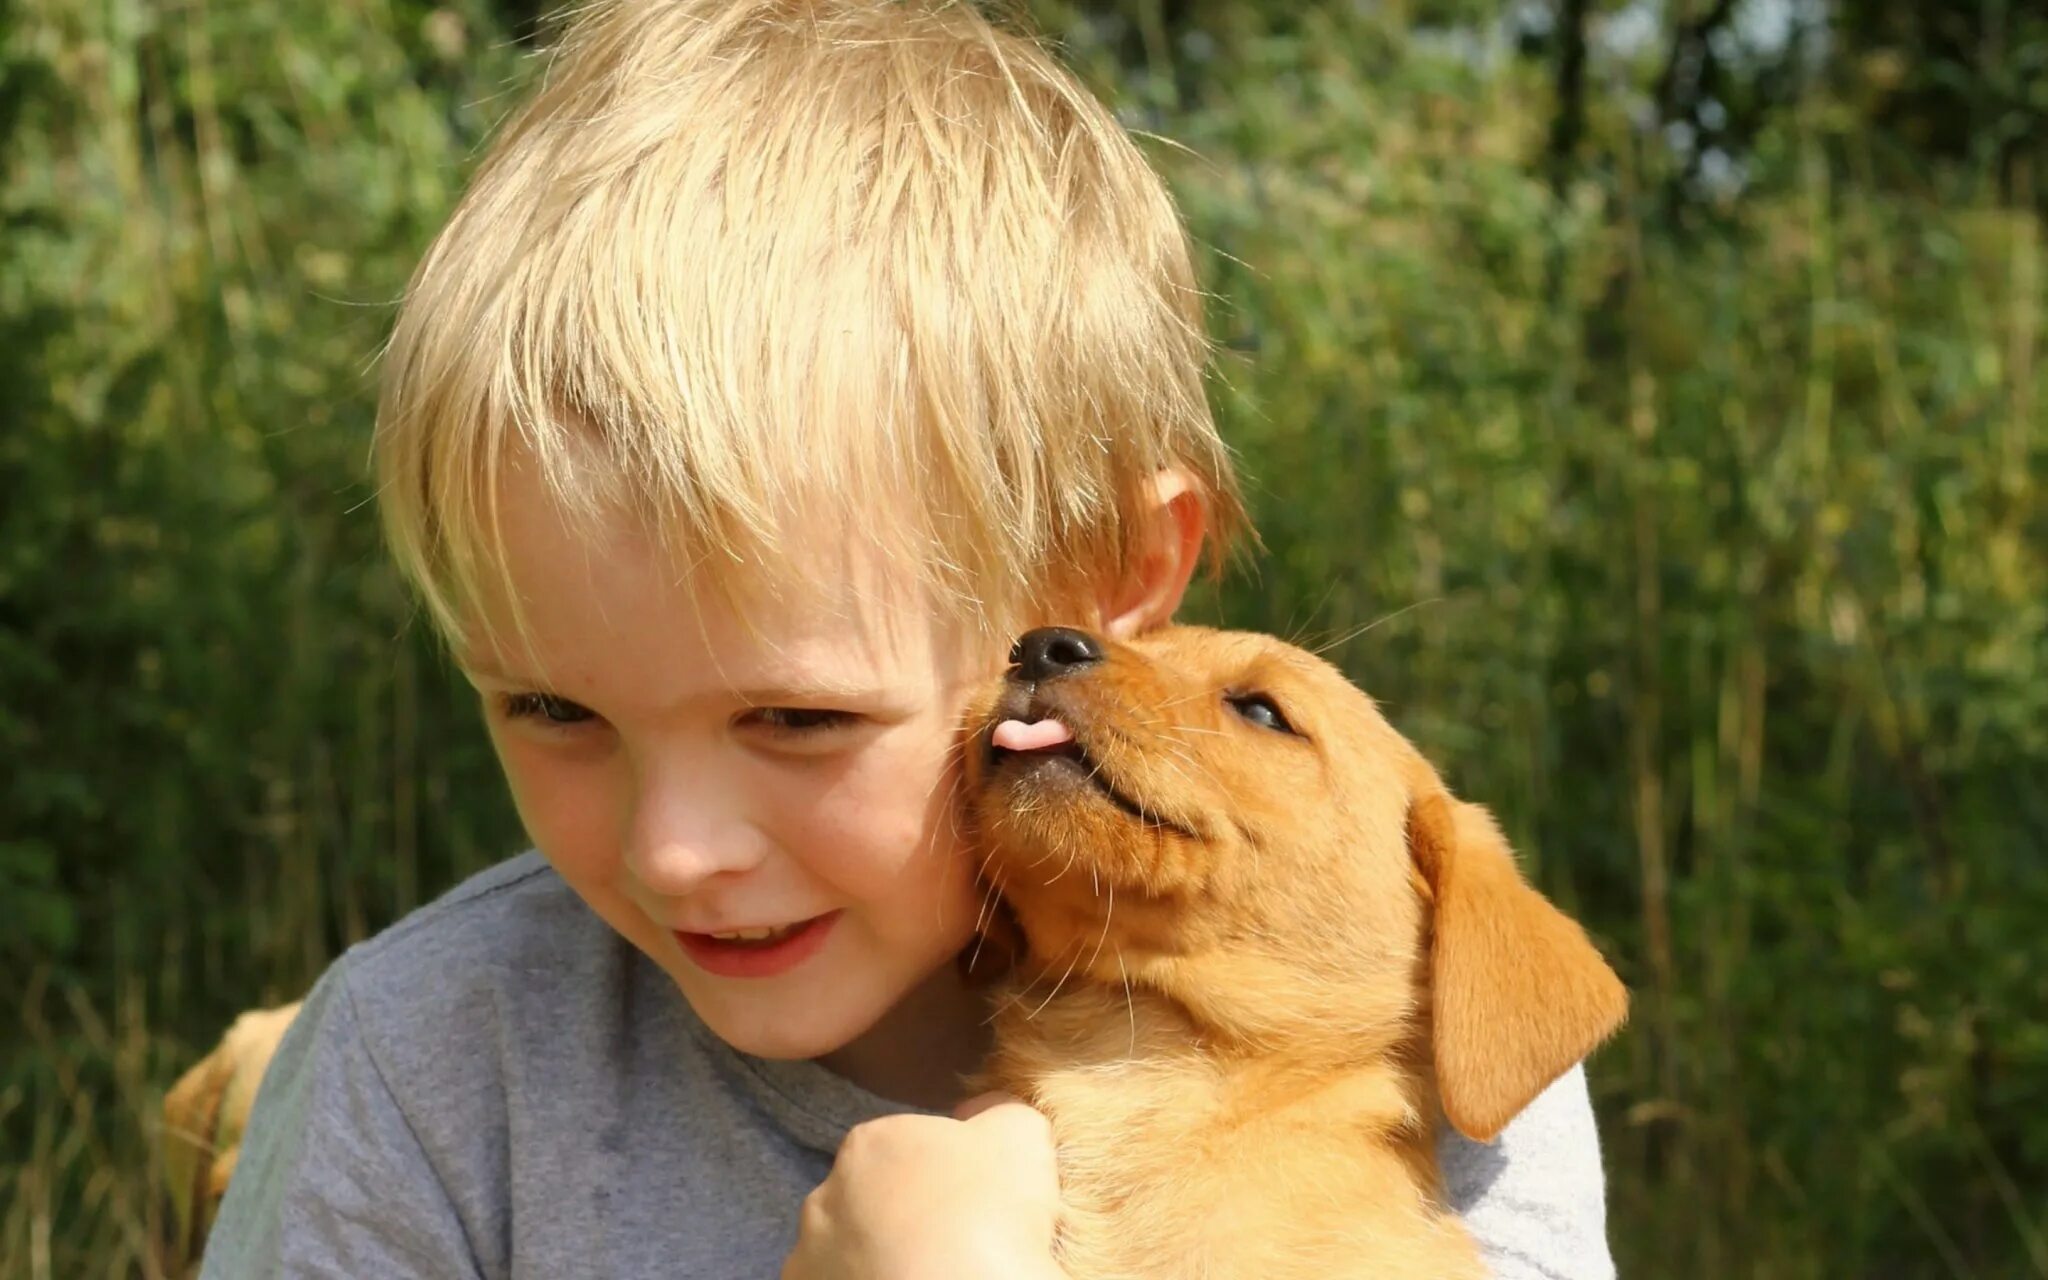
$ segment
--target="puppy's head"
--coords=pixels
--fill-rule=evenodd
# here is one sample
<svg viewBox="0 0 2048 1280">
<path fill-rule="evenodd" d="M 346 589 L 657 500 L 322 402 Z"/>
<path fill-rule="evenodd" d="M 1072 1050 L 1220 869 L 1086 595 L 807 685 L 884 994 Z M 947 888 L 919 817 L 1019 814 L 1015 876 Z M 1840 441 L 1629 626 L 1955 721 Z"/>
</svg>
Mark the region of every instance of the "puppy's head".
<svg viewBox="0 0 2048 1280">
<path fill-rule="evenodd" d="M 1124 644 L 1067 629 L 1041 628 L 1020 639 L 968 753 L 970 803 L 989 881 L 1003 894 L 1023 934 L 1028 963 L 1059 979 L 1139 986 L 1173 999 L 1219 1041 L 1346 1061 L 1428 1045 L 1446 1116 L 1466 1134 L 1486 1139 L 1622 1021 L 1626 994 L 1581 930 L 1527 885 L 1486 812 L 1451 798 L 1434 770 L 1336 668 L 1268 636 L 1173 627 Z"/>
</svg>

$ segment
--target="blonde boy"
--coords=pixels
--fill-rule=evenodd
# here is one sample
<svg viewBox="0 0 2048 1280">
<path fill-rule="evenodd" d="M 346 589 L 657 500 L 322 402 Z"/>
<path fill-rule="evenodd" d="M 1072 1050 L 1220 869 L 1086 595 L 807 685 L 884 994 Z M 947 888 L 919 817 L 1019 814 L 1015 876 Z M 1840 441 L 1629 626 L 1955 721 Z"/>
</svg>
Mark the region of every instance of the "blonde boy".
<svg viewBox="0 0 2048 1280">
<path fill-rule="evenodd" d="M 1235 484 L 1204 400 L 1201 313 L 1183 234 L 1162 186 L 1103 108 L 1029 41 L 993 30 L 967 6 L 853 0 L 639 0 L 585 9 L 415 276 L 389 350 L 375 458 L 391 545 L 475 687 L 535 851 L 484 874 L 345 956 L 320 982 L 271 1067 L 205 1264 L 207 1276 L 1053 1276 L 1054 1165 L 1044 1123 L 1014 1101 L 947 1118 L 983 1048 L 983 1011 L 955 961 L 973 933 L 978 895 L 953 824 L 953 749 L 963 704 L 1024 626 L 1055 619 L 1127 634 L 1170 618 L 1204 547 L 1237 527 Z M 1450 1193 L 1504 1276 L 1609 1275 L 1591 1112 L 1575 1072 L 1489 1149 L 1444 1140 Z"/>
</svg>

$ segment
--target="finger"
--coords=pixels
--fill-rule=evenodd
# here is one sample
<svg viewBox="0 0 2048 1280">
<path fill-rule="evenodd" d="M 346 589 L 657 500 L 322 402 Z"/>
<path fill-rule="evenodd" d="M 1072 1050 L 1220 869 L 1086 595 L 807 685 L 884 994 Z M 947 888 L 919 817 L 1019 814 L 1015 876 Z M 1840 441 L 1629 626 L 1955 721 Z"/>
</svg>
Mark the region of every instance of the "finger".
<svg viewBox="0 0 2048 1280">
<path fill-rule="evenodd" d="M 1053 1145 L 1053 1136 L 1050 1122 L 1046 1116 L 1026 1103 L 1012 1096 L 996 1094 L 972 1100 L 961 1109 L 974 1105 L 974 1110 L 963 1118 L 967 1123 L 1007 1144 L 1044 1149 L 1049 1155 Z"/>
<path fill-rule="evenodd" d="M 953 1113 L 955 1120 L 968 1121 L 997 1105 L 1020 1101 L 1012 1095 L 999 1091 L 988 1091 L 970 1098 L 956 1106 Z"/>
<path fill-rule="evenodd" d="M 1056 1232 L 1059 1209 L 1059 1176 L 1052 1125 L 1048 1117 L 1023 1101 L 1012 1096 L 996 1094 L 973 1099 L 962 1110 L 973 1109 L 964 1123 L 976 1133 L 978 1147 L 996 1154 L 1006 1169 L 1012 1193 L 1021 1197 L 1010 1211 L 1017 1227 L 1040 1244 L 1049 1248 Z"/>
</svg>

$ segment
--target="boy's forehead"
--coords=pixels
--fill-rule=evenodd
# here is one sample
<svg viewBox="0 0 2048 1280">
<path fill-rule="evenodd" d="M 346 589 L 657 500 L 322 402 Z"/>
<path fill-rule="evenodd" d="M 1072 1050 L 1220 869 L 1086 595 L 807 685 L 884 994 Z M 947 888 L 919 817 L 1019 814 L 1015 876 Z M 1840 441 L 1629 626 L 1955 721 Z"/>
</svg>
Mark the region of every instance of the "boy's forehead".
<svg viewBox="0 0 2048 1280">
<path fill-rule="evenodd" d="M 720 666 L 733 683 L 853 681 L 861 670 L 930 662 L 936 651 L 959 644 L 965 625 L 939 606 L 919 575 L 876 529 L 827 511 L 794 515 L 770 545 L 745 551 L 671 547 L 645 522 L 618 510 L 573 517 L 532 480 L 509 477 L 497 543 L 498 571 L 485 577 L 494 584 L 459 648 L 464 667 L 476 673 L 588 664 L 595 653 L 614 652 L 622 658 L 652 650 L 689 651 Z"/>
</svg>

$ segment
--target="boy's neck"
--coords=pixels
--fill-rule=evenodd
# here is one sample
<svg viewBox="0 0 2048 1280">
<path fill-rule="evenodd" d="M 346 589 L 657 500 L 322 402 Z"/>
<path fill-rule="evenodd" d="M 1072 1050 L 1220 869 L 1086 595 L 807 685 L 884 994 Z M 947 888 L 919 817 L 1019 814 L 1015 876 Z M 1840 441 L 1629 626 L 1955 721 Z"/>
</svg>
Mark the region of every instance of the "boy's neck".
<svg viewBox="0 0 2048 1280">
<path fill-rule="evenodd" d="M 980 1070 L 990 1045 L 987 997 L 965 983 L 955 964 L 947 963 L 890 1009 L 872 1028 L 843 1048 L 818 1059 L 820 1064 L 863 1089 L 894 1102 L 933 1111 L 949 1111 L 967 1096 L 965 1079 Z"/>
</svg>

